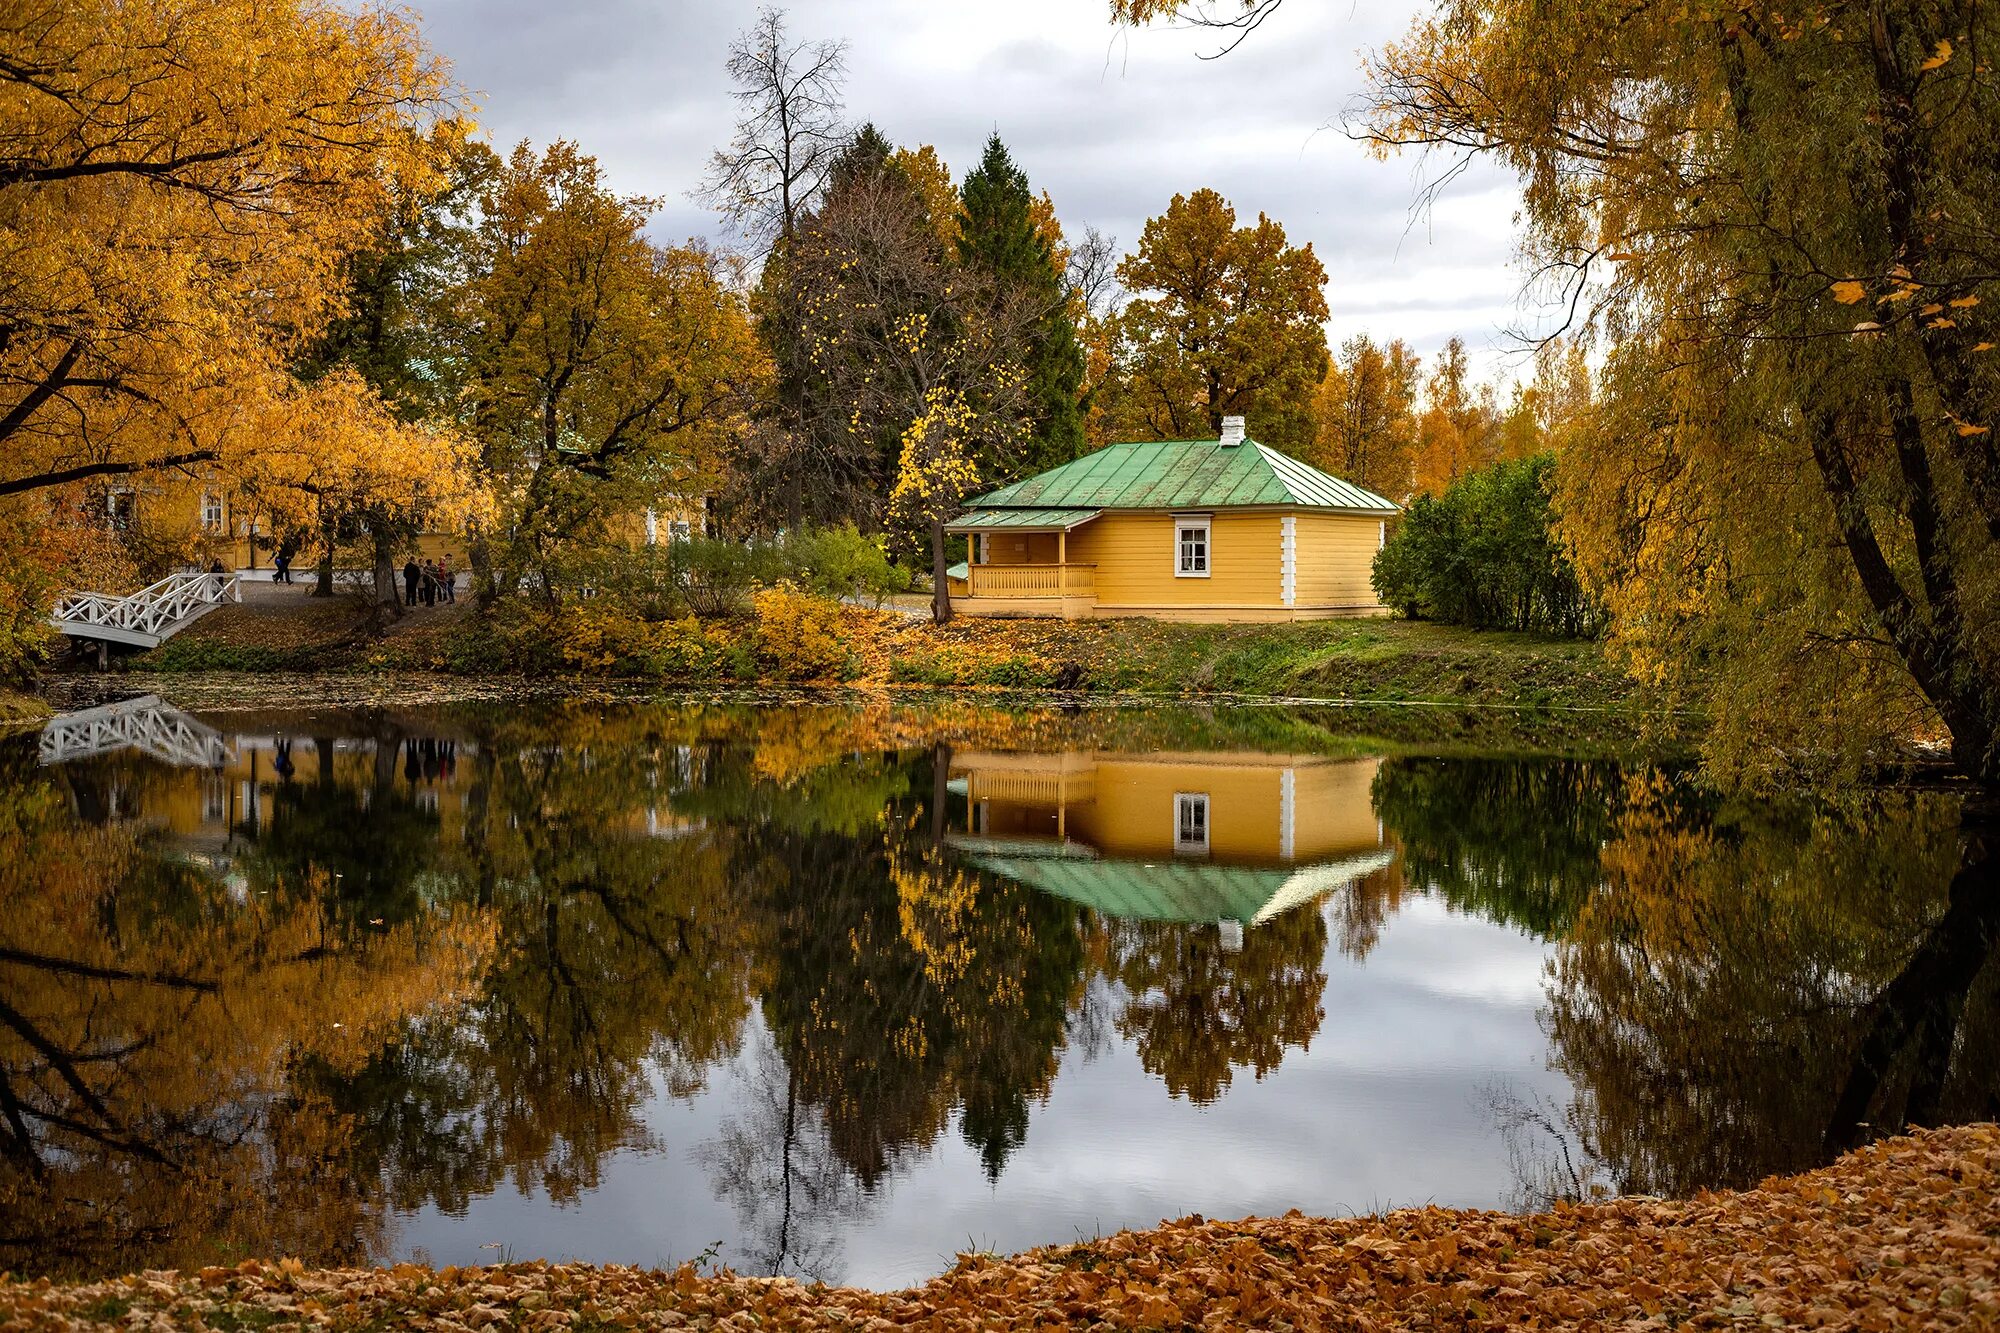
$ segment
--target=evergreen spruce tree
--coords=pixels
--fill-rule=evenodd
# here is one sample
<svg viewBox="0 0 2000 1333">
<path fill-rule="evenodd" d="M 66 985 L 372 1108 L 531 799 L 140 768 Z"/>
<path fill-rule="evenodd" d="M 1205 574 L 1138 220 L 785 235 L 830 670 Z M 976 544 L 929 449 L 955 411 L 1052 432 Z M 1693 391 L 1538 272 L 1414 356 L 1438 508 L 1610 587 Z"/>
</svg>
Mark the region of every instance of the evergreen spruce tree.
<svg viewBox="0 0 2000 1333">
<path fill-rule="evenodd" d="M 1069 310 L 1063 278 L 1047 242 L 1034 227 L 1030 186 L 997 134 L 990 137 L 980 164 L 968 173 L 963 188 L 958 247 L 960 263 L 989 275 L 997 289 L 1026 300 L 1041 312 L 1027 345 L 1025 361 L 1034 408 L 1033 436 L 1019 467 L 1028 474 L 1071 460 L 1084 451 L 1082 416 L 1079 406 L 1085 359 Z"/>
</svg>

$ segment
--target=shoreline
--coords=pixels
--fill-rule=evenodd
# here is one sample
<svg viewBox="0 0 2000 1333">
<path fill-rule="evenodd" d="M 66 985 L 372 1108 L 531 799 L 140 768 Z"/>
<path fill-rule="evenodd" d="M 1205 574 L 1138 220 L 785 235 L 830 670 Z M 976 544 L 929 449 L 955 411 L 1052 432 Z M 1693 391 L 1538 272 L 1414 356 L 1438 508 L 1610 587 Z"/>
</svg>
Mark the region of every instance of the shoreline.
<svg viewBox="0 0 2000 1333">
<path fill-rule="evenodd" d="M 30 1330 L 164 1326 L 197 1330 L 289 1326 L 332 1330 L 759 1326 L 769 1328 L 1032 1327 L 1074 1323 L 1118 1327 L 1575 1327 L 1992 1327 L 2000 1302 L 2000 1126 L 1980 1124 L 1883 1139 L 1819 1168 L 1733 1192 L 1705 1192 L 1687 1200 L 1615 1199 L 1529 1215 L 1424 1207 L 1358 1218 L 1275 1217 L 1216 1223 L 1199 1217 L 1001 1259 L 973 1253 L 927 1284 L 890 1293 L 713 1272 L 534 1262 L 463 1268 L 312 1269 L 289 1257 L 80 1283 L 0 1281 L 0 1325 Z"/>
</svg>

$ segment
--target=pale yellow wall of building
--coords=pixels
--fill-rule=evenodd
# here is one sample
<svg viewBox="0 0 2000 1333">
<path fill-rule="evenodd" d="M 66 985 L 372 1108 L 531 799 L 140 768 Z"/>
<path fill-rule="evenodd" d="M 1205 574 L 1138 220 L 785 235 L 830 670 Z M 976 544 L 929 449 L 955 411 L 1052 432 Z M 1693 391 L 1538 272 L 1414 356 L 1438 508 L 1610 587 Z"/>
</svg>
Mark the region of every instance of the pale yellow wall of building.
<svg viewBox="0 0 2000 1333">
<path fill-rule="evenodd" d="M 1374 610 L 1383 606 L 1371 585 L 1373 562 L 1382 542 L 1383 520 L 1360 516 L 1322 514 L 1301 511 L 1296 518 L 1296 606 L 1316 608 L 1325 607 Z"/>
<path fill-rule="evenodd" d="M 1094 564 L 1097 608 L 1281 608 L 1280 569 L 1280 519 L 1277 513 L 1229 513 L 1210 513 L 1210 571 L 1207 577 L 1178 576 L 1175 513 L 1106 513 L 1068 534 L 1071 562 Z"/>
</svg>

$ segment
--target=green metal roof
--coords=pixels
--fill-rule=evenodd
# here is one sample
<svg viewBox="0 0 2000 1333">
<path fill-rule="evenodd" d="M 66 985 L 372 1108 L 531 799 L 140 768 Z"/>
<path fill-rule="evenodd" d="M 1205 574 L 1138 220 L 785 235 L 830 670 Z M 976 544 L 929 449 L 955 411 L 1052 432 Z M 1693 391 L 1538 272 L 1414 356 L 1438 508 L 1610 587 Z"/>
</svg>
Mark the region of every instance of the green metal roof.
<svg viewBox="0 0 2000 1333">
<path fill-rule="evenodd" d="M 1094 508 L 1054 508 L 1038 507 L 1030 509 L 973 509 L 947 524 L 947 529 L 956 532 L 1001 529 L 1072 529 L 1096 517 L 1102 510 Z"/>
<path fill-rule="evenodd" d="M 1089 849 L 1073 843 L 1054 848 L 1042 841 L 957 837 L 951 843 L 975 867 L 1074 902 L 1110 917 L 1189 923 L 1232 920 L 1248 924 L 1264 922 L 1393 863 L 1394 855 L 1385 851 L 1300 867 L 1254 867 L 1197 860 L 1144 862 L 1096 859 Z"/>
<path fill-rule="evenodd" d="M 1212 440 L 1115 443 L 1065 464 L 974 499 L 970 506 L 979 510 L 1164 509 L 1180 510 L 1289 505 L 1388 515 L 1399 511 L 1393 502 L 1252 441 L 1229 447 Z"/>
<path fill-rule="evenodd" d="M 1288 870 L 1224 866 L 1198 861 L 1159 863 L 1094 860 L 1061 856 L 986 856 L 969 857 L 974 866 L 1116 918 L 1195 923 L 1231 920 L 1249 923 L 1292 877 Z"/>
</svg>

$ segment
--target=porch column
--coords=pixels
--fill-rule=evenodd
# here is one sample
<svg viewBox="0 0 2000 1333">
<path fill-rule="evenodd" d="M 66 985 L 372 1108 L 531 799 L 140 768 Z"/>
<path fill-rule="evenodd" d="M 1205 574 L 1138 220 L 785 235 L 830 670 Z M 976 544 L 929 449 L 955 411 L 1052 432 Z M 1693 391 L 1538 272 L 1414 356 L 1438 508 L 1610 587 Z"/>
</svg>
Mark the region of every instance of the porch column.
<svg viewBox="0 0 2000 1333">
<path fill-rule="evenodd" d="M 1059 548 L 1058 564 L 1059 568 L 1058 581 L 1058 596 L 1067 595 L 1067 575 L 1066 538 L 1067 532 L 1066 528 L 1058 530 Z"/>
</svg>

